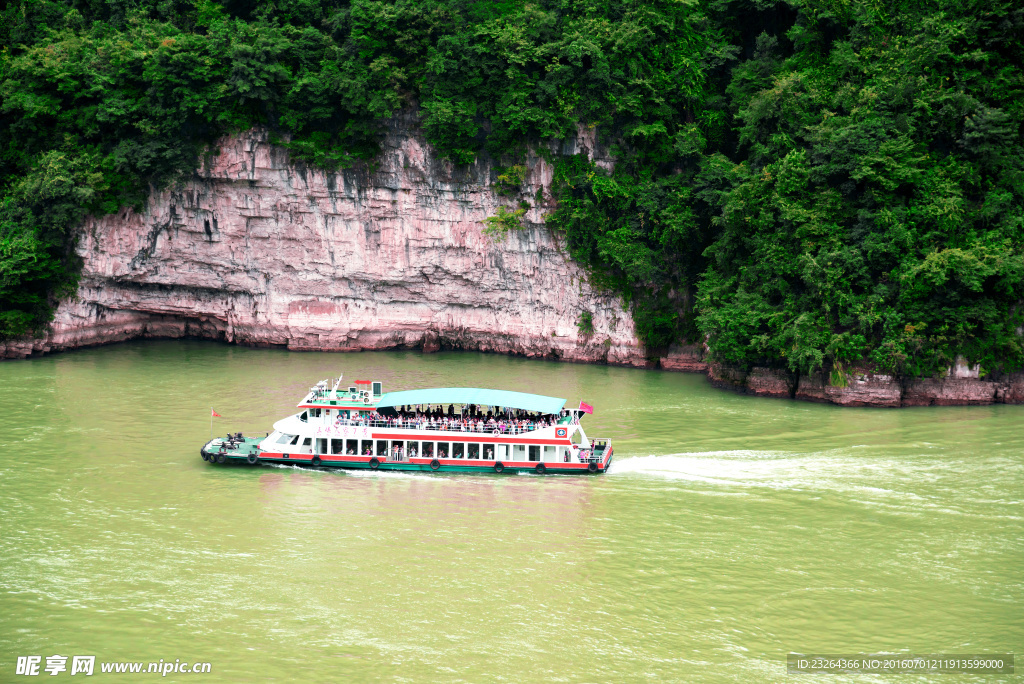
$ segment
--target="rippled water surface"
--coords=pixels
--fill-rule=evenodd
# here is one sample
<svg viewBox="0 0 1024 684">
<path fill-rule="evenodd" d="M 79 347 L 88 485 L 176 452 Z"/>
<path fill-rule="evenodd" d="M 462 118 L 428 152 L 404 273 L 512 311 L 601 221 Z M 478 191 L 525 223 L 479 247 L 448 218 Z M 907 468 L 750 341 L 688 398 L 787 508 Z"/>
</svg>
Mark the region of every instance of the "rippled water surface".
<svg viewBox="0 0 1024 684">
<path fill-rule="evenodd" d="M 772 682 L 784 680 L 786 652 L 1007 652 L 1024 650 L 1024 406 L 850 409 L 740 396 L 712 389 L 697 375 L 541 362 L 470 353 L 295 354 L 196 342 L 130 343 L 0 365 L 0 682 L 15 679 L 16 655 L 93 654 L 100 661 L 208 660 L 213 674 L 167 676 L 174 681 L 313 681 L 614 682 L 633 681 Z M 215 467 L 201 461 L 198 448 L 210 437 L 209 407 L 222 414 L 214 429 L 261 433 L 290 411 L 311 383 L 340 371 L 349 379 L 380 379 L 386 390 L 461 385 L 529 391 L 593 403 L 587 434 L 614 439 L 616 459 L 609 474 L 595 477 L 369 474 L 273 467 Z M 966 681 L 961 676 L 933 675 L 937 681 Z"/>
</svg>

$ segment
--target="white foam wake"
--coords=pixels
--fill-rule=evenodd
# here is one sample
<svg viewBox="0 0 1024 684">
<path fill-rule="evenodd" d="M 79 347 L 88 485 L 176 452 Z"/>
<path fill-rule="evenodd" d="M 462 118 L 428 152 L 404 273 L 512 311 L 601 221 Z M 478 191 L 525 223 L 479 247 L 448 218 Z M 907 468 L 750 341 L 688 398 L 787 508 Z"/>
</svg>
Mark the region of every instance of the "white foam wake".
<svg viewBox="0 0 1024 684">
<path fill-rule="evenodd" d="M 872 498 L 892 496 L 918 498 L 915 494 L 889 489 L 897 481 L 910 486 L 916 478 L 908 472 L 906 466 L 893 459 L 861 449 L 847 448 L 828 452 L 798 453 L 742 450 L 628 457 L 613 462 L 608 474 L 612 476 L 645 476 L 731 487 L 764 487 L 780 489 L 845 491 L 869 494 Z"/>
</svg>

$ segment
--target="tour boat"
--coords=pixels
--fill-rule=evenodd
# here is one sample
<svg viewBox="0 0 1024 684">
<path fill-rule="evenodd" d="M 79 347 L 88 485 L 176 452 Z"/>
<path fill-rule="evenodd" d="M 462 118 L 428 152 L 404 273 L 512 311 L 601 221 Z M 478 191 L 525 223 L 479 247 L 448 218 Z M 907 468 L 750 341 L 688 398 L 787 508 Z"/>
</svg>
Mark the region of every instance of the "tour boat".
<svg viewBox="0 0 1024 684">
<path fill-rule="evenodd" d="M 299 412 L 276 422 L 273 431 L 263 438 L 244 437 L 239 433 L 211 440 L 201 449 L 202 459 L 212 462 L 278 463 L 308 465 L 316 467 L 402 471 L 588 474 L 605 472 L 611 463 L 613 451 L 610 439 L 588 440 L 580 421 L 594 409 L 581 401 L 577 408 L 565 408 L 566 399 L 493 389 L 447 387 L 383 393 L 381 382 L 359 381 L 343 389 L 340 376 L 336 381 L 322 380 L 298 404 Z"/>
</svg>

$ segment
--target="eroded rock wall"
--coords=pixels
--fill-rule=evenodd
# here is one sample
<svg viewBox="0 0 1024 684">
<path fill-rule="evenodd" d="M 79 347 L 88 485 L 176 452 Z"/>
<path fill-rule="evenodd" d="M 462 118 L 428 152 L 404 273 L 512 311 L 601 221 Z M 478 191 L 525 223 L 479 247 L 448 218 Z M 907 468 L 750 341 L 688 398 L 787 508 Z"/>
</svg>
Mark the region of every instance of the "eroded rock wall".
<svg viewBox="0 0 1024 684">
<path fill-rule="evenodd" d="M 527 162 L 528 175 L 519 194 L 505 198 L 495 190 L 493 165 L 485 160 L 469 167 L 455 167 L 432 154 L 409 115 L 392 120 L 377 167 L 328 173 L 292 163 L 286 151 L 269 144 L 258 130 L 223 140 L 203 170 L 173 188 L 153 193 L 143 212 L 132 211 L 86 220 L 77 249 L 85 262 L 77 299 L 62 303 L 47 337 L 0 345 L 0 355 L 9 357 L 142 337 L 201 336 L 254 345 L 279 345 L 302 350 L 359 350 L 404 347 L 475 349 L 588 362 L 649 365 L 620 297 L 593 289 L 542 221 L 550 201 L 551 165 L 532 155 Z M 526 227 L 496 241 L 483 236 L 483 221 L 503 204 L 513 210 L 524 197 L 533 205 L 524 216 Z M 608 166 L 587 130 L 570 144 Z M 594 331 L 582 335 L 577 325 L 583 311 L 591 313 Z"/>
<path fill-rule="evenodd" d="M 593 289 L 543 222 L 549 209 L 553 168 L 541 157 L 529 156 L 523 188 L 509 197 L 496 191 L 496 170 L 486 158 L 469 167 L 456 167 L 436 157 L 418 132 L 415 119 L 407 114 L 390 121 L 383 152 L 374 166 L 329 173 L 292 163 L 286 151 L 269 144 L 259 130 L 224 139 L 204 167 L 172 188 L 153 193 L 144 210 L 88 219 L 77 248 L 85 263 L 77 297 L 62 303 L 46 337 L 0 343 L 0 359 L 144 337 L 202 337 L 255 345 L 280 345 L 291 349 L 336 351 L 399 348 L 459 348 L 638 366 L 651 366 L 620 297 Z M 980 378 L 979 370 L 958 362 L 945 377 L 905 381 L 871 373 L 849 373 L 840 387 L 821 375 L 798 376 L 775 369 L 753 368 L 749 373 L 707 362 L 703 344 L 672 346 L 658 364 L 666 370 L 706 373 L 713 385 L 761 396 L 786 397 L 851 406 L 901 406 L 1024 403 L 1024 373 Z M 495 241 L 483 236 L 483 221 L 503 205 L 513 210 L 524 199 L 531 203 L 523 228 Z M 584 128 L 559 153 L 585 152 L 603 168 L 612 168 L 612 158 L 597 145 L 593 130 Z M 584 311 L 592 315 L 593 331 L 583 335 L 576 324 Z"/>
<path fill-rule="evenodd" d="M 704 361 L 704 351 L 698 344 L 672 348 L 660 364 L 663 369 L 706 373 L 710 383 L 719 388 L 765 397 L 789 398 L 854 407 L 881 407 L 983 405 L 997 403 L 1024 404 L 1024 373 L 996 374 L 989 378 L 982 378 L 978 367 L 969 367 L 960 359 L 942 378 L 900 379 L 888 375 L 864 371 L 845 372 L 839 379 L 840 384 L 833 384 L 831 378 L 821 373 L 798 375 L 779 369 L 754 367 L 748 372 Z"/>
</svg>

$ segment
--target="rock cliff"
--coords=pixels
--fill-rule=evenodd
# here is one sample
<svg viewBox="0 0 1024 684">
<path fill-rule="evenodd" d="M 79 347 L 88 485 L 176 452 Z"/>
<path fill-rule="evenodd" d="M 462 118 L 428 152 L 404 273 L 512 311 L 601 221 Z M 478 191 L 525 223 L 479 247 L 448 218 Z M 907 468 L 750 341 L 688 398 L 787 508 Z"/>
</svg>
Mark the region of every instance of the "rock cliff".
<svg viewBox="0 0 1024 684">
<path fill-rule="evenodd" d="M 253 345 L 281 345 L 290 349 L 340 351 L 397 348 L 462 348 L 576 361 L 651 366 L 620 297 L 594 289 L 542 221 L 550 201 L 551 166 L 541 157 L 529 155 L 522 187 L 510 197 L 496 190 L 497 171 L 487 159 L 461 168 L 434 157 L 409 114 L 390 121 L 382 152 L 374 165 L 331 173 L 307 168 L 256 131 L 224 139 L 201 170 L 167 190 L 153 193 L 143 210 L 87 219 L 77 246 L 84 263 L 78 296 L 62 303 L 46 337 L 0 343 L 0 359 L 143 337 L 203 337 Z M 904 381 L 872 373 L 848 373 L 839 387 L 820 375 L 797 376 L 776 369 L 756 368 L 747 373 L 706 362 L 702 344 L 671 347 L 658 365 L 667 370 L 705 373 L 713 385 L 762 396 L 786 397 L 851 406 L 901 406 L 1024 403 L 1024 373 L 981 378 L 977 370 L 958 363 L 945 377 Z M 483 235 L 483 221 L 503 205 L 511 208 L 525 198 L 531 204 L 522 228 L 498 240 Z M 584 152 L 608 169 L 613 161 L 596 143 L 592 130 L 584 129 L 558 153 Z M 589 311 L 594 329 L 583 335 L 576 323 Z"/>
<path fill-rule="evenodd" d="M 717 387 L 760 396 L 787 398 L 849 406 L 894 407 L 941 405 L 981 405 L 997 403 L 1024 404 L 1024 373 L 1004 373 L 982 378 L 978 367 L 969 367 L 961 358 L 941 378 L 899 379 L 888 375 L 864 371 L 843 372 L 837 379 L 838 384 L 833 384 L 833 379 L 820 373 L 799 376 L 783 370 L 767 368 L 752 368 L 749 373 L 715 364 L 703 364 L 705 369 L 700 368 L 704 352 L 695 346 L 678 349 L 660 364 L 666 368 L 706 372 L 710 382 Z"/>
<path fill-rule="evenodd" d="M 143 337 L 198 336 L 254 345 L 279 345 L 298 350 L 355 350 L 420 347 L 428 351 L 448 347 L 629 365 L 649 365 L 620 297 L 593 289 L 543 222 L 553 169 L 542 158 L 530 156 L 522 189 L 512 197 L 504 197 L 494 189 L 495 169 L 486 159 L 469 167 L 455 167 L 433 155 L 409 115 L 390 122 L 382 153 L 374 166 L 329 173 L 292 163 L 284 149 L 270 145 L 258 130 L 224 140 L 201 171 L 167 190 L 153 193 L 142 212 L 126 211 L 85 221 L 77 248 L 85 264 L 77 298 L 62 303 L 46 338 L 0 344 L 0 358 Z M 483 220 L 501 205 L 512 206 L 524 198 L 531 202 L 523 227 L 496 241 L 482 234 Z M 565 152 L 582 151 L 608 165 L 589 131 L 584 130 Z M 584 336 L 576 325 L 584 311 L 591 314 L 593 330 Z"/>
</svg>

